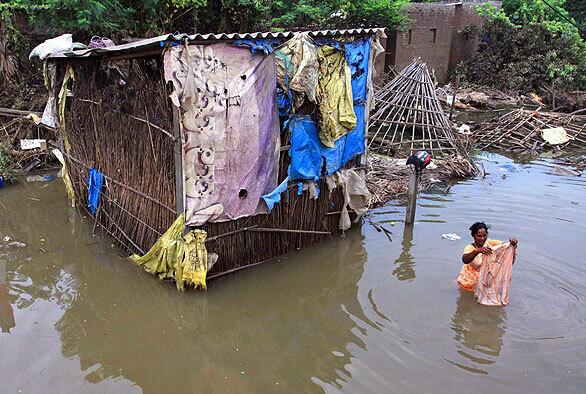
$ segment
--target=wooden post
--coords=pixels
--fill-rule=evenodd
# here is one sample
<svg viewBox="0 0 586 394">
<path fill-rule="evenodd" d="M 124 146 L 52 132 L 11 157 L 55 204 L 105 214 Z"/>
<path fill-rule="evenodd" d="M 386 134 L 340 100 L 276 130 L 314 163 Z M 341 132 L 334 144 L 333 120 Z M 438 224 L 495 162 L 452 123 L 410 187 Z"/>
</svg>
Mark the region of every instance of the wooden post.
<svg viewBox="0 0 586 394">
<path fill-rule="evenodd" d="M 456 76 L 454 84 L 454 91 L 452 103 L 450 109 L 449 119 L 450 121 L 452 120 L 452 116 L 457 94 L 459 88 L 460 82 L 460 76 Z"/>
<path fill-rule="evenodd" d="M 173 134 L 175 138 L 174 149 L 175 178 L 176 194 L 176 204 L 177 216 L 184 212 L 184 195 L 183 186 L 184 180 L 183 171 L 182 136 L 180 123 L 181 119 L 179 109 L 173 105 Z"/>
<path fill-rule="evenodd" d="M 406 225 L 414 223 L 417 199 L 418 190 L 418 186 L 421 176 L 421 172 L 417 172 L 413 166 L 412 170 L 409 176 L 408 187 L 408 195 L 406 215 L 405 223 Z"/>
</svg>

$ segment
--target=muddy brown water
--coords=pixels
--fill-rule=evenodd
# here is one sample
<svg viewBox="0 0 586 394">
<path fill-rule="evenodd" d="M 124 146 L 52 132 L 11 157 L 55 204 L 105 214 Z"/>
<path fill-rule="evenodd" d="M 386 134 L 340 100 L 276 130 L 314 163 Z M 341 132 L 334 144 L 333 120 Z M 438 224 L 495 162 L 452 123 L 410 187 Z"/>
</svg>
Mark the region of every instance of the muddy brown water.
<svg viewBox="0 0 586 394">
<path fill-rule="evenodd" d="M 521 165 L 501 156 L 486 155 L 481 160 L 488 174 L 485 179 L 476 179 L 420 195 L 415 227 L 404 229 L 404 205 L 390 204 L 373 212 L 368 220 L 381 223 L 393 232 L 391 241 L 367 222 L 344 237 L 300 251 L 269 264 L 244 271 L 214 283 L 206 292 L 179 292 L 171 285 L 162 283 L 121 258 L 106 239 L 91 235 L 93 223 L 68 206 L 61 180 L 26 182 L 0 190 L 0 392 L 117 392 L 313 392 L 482 392 L 583 393 L 586 389 L 586 307 L 585 224 L 586 178 L 550 174 L 555 162 L 545 158 Z M 467 227 L 479 218 L 492 225 L 490 236 L 501 240 L 515 234 L 520 241 L 508 307 L 481 307 L 468 294 L 460 292 L 455 284 L 462 249 L 470 241 Z M 456 233 L 463 238 L 454 242 L 442 238 L 443 233 Z"/>
</svg>

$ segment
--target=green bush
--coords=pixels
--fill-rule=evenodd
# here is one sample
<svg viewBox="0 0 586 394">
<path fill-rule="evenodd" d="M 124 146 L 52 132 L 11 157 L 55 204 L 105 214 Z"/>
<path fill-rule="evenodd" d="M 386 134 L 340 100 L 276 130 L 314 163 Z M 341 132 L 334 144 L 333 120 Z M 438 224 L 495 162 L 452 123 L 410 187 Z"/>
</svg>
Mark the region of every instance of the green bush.
<svg viewBox="0 0 586 394">
<path fill-rule="evenodd" d="M 237 32 L 267 30 L 332 28 L 337 27 L 382 26 L 392 28 L 400 26 L 404 21 L 402 10 L 409 0 L 204 0 L 10 0 L 0 4 L 0 10 L 7 9 L 26 13 L 34 27 L 39 31 L 55 34 L 68 32 L 85 37 L 95 35 L 107 35 L 113 37 L 132 36 L 149 36 L 166 32 L 180 31 L 190 33 L 197 32 Z"/>
<path fill-rule="evenodd" d="M 545 88 L 559 90 L 586 89 L 586 44 L 579 34 L 578 29 L 565 19 L 569 17 L 562 7 L 563 0 L 549 0 L 560 9 L 561 16 L 545 5 L 542 0 L 505 0 L 501 10 L 489 4 L 485 4 L 477 8 L 477 12 L 486 18 L 486 22 L 480 33 L 480 45 L 477 54 L 461 66 L 460 70 L 469 82 L 493 86 L 497 88 L 522 92 L 538 91 Z"/>
</svg>

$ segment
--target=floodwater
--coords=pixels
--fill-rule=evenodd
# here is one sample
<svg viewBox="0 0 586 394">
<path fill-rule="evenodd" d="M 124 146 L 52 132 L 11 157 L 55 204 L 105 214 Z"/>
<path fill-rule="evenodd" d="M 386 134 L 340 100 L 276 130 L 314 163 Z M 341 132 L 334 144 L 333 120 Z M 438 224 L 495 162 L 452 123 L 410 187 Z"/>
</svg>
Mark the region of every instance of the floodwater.
<svg viewBox="0 0 586 394">
<path fill-rule="evenodd" d="M 0 190 L 0 392 L 119 392 L 288 392 L 405 393 L 409 392 L 460 393 L 478 392 L 584 393 L 586 389 L 586 286 L 584 258 L 586 254 L 586 178 L 550 174 L 555 161 L 544 159 L 521 165 L 501 156 L 487 155 L 481 159 L 488 176 L 420 195 L 415 227 L 403 228 L 404 206 L 391 204 L 373 212 L 363 226 L 341 238 L 289 255 L 280 261 L 240 272 L 214 283 L 206 292 L 177 292 L 173 285 L 162 283 L 119 257 L 106 239 L 91 235 L 93 223 L 68 206 L 61 180 L 27 182 Z M 467 227 L 481 218 L 491 225 L 491 238 L 519 237 L 519 246 L 508 307 L 477 306 L 469 294 L 459 292 L 455 282 L 460 266 L 461 252 L 470 239 Z M 367 222 L 379 222 L 392 231 L 391 241 Z M 443 233 L 456 233 L 463 238 L 454 242 L 442 238 Z"/>
</svg>

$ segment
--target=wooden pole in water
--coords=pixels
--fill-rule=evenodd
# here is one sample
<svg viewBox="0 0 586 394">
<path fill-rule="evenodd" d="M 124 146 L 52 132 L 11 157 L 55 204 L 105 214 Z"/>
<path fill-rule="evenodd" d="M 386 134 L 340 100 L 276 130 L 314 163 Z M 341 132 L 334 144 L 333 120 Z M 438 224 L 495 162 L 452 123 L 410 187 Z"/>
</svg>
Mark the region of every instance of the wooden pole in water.
<svg viewBox="0 0 586 394">
<path fill-rule="evenodd" d="M 414 222 L 419 182 L 421 177 L 421 172 L 416 171 L 415 167 L 413 166 L 409 176 L 408 185 L 408 194 L 406 216 L 405 223 L 406 225 L 415 223 Z"/>
</svg>

